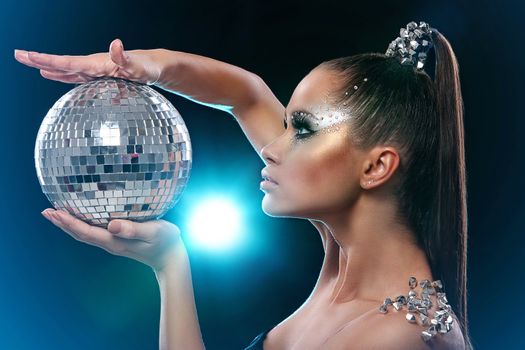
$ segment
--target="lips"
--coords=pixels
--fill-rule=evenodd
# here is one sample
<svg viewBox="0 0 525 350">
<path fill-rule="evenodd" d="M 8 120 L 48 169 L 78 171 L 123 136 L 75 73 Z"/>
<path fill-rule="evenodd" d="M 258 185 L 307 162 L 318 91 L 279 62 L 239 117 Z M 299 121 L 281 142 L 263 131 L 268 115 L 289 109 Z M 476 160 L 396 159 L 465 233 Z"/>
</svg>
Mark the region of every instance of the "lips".
<svg viewBox="0 0 525 350">
<path fill-rule="evenodd" d="M 263 179 L 274 183 L 277 184 L 278 184 L 276 180 L 270 176 L 267 170 L 265 169 L 264 168 L 261 172 L 261 175 Z"/>
</svg>

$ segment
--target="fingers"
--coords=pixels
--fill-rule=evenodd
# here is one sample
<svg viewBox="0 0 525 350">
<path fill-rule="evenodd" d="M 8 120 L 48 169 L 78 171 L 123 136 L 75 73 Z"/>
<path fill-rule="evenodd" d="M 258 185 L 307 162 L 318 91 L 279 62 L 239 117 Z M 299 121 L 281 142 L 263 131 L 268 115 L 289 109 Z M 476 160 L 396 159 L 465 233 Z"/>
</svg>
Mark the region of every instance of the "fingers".
<svg viewBox="0 0 525 350">
<path fill-rule="evenodd" d="M 177 226 L 164 220 L 156 220 L 140 223 L 127 220 L 117 219 L 111 221 L 108 226 L 111 232 L 103 228 L 90 225 L 75 217 L 64 210 L 56 210 L 48 208 L 41 213 L 57 226 L 77 240 L 102 248 L 112 254 L 131 258 L 154 268 L 163 267 L 173 254 L 179 254 L 177 247 L 184 246 Z M 152 243 L 140 239 L 154 240 Z"/>
<path fill-rule="evenodd" d="M 51 209 L 47 209 L 42 212 L 42 215 L 52 222 L 54 224 L 57 226 L 60 226 L 61 224 L 59 220 L 53 214 L 53 210 Z"/>
<path fill-rule="evenodd" d="M 29 52 L 28 51 L 20 50 L 15 50 L 15 59 L 19 62 L 31 67 L 41 69 L 45 68 L 49 70 L 53 70 L 51 69 L 53 68 L 45 67 L 37 63 L 32 61 L 28 56 Z M 56 69 L 58 70 L 55 71 L 65 72 L 66 71 Z"/>
<path fill-rule="evenodd" d="M 57 71 L 49 71 L 40 69 L 40 74 L 45 78 L 67 83 L 83 83 L 94 79 L 92 78 L 80 73 L 66 74 L 68 73 Z"/>
<path fill-rule="evenodd" d="M 102 228 L 90 225 L 75 217 L 63 210 L 56 210 L 48 208 L 42 212 L 43 215 L 75 239 L 91 245 L 94 245 L 102 248 L 113 254 L 121 254 L 126 247 L 125 244 L 106 230 Z"/>
<path fill-rule="evenodd" d="M 108 231 L 118 237 L 129 239 L 141 240 L 147 242 L 151 242 L 155 240 L 160 236 L 165 235 L 171 235 L 178 236 L 180 232 L 177 226 L 164 220 L 154 220 L 141 223 L 142 222 L 135 222 L 128 220 L 116 219 L 111 221 L 108 226 Z"/>
<path fill-rule="evenodd" d="M 111 42 L 109 50 L 110 56 L 113 62 L 118 65 L 122 67 L 129 63 L 129 56 L 125 53 L 122 41 L 120 39 L 116 39 Z"/>
<path fill-rule="evenodd" d="M 57 70 L 67 72 L 87 72 L 92 70 L 91 63 L 85 56 L 56 55 L 33 52 L 34 51 L 17 50 L 15 53 L 15 58 L 20 62 L 35 68 L 47 70 Z"/>
<path fill-rule="evenodd" d="M 27 56 L 30 61 L 39 65 L 43 68 L 49 68 L 69 72 L 73 72 L 84 71 L 88 69 L 83 61 L 77 57 L 69 56 L 63 56 L 46 54 L 33 52 L 29 52 Z"/>
</svg>

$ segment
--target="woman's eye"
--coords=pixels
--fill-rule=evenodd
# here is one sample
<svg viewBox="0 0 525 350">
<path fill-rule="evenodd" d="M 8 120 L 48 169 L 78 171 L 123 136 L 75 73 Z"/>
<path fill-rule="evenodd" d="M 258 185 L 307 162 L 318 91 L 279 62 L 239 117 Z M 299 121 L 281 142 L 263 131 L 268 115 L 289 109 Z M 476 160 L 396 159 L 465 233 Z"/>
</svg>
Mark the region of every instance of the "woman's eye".
<svg viewBox="0 0 525 350">
<path fill-rule="evenodd" d="M 305 130 L 306 130 L 308 134 L 309 130 L 303 127 L 301 127 L 300 129 L 299 127 L 297 134 L 305 134 L 301 132 L 298 131 Z"/>
<path fill-rule="evenodd" d="M 297 129 L 296 137 L 304 137 L 309 135 L 313 133 L 312 132 L 306 128 L 302 127 Z M 304 130 L 305 132 L 300 132 Z"/>
</svg>

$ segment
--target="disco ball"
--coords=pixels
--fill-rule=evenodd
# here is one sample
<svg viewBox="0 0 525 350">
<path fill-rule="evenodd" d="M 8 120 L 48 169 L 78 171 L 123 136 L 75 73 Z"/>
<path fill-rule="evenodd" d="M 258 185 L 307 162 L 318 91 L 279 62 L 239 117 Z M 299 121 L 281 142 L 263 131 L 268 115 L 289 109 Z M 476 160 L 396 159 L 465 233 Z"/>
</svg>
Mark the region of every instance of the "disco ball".
<svg viewBox="0 0 525 350">
<path fill-rule="evenodd" d="M 39 129 L 35 145 L 35 163 L 38 179 L 44 194 L 56 209 L 63 209 L 80 219 L 92 225 L 106 227 L 110 220 L 118 218 L 136 221 L 145 221 L 159 218 L 175 205 L 183 192 L 189 178 L 192 160 L 191 141 L 185 124 L 180 114 L 164 96 L 146 85 L 118 78 L 103 77 L 77 86 L 61 97 L 47 113 Z"/>
</svg>

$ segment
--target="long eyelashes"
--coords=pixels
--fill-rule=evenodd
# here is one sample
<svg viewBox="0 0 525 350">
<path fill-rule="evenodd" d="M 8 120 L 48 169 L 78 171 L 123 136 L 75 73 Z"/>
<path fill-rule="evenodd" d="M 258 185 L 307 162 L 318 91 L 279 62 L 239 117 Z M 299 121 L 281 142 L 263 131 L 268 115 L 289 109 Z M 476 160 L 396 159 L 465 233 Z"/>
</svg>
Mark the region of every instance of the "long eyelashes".
<svg viewBox="0 0 525 350">
<path fill-rule="evenodd" d="M 306 138 L 314 134 L 314 132 L 312 131 L 305 113 L 298 112 L 294 112 L 292 115 L 292 125 L 298 132 L 293 136 L 297 139 L 301 139 Z M 288 125 L 288 124 L 285 118 L 284 120 L 284 126 L 286 130 Z M 300 132 L 305 131 L 307 132 Z"/>
<path fill-rule="evenodd" d="M 300 139 L 308 137 L 314 134 L 314 132 L 310 130 L 307 126 L 303 124 L 303 125 L 294 124 L 294 128 L 298 130 L 294 135 L 295 138 Z M 288 122 L 284 121 L 284 128 L 287 129 L 287 123 Z M 300 131 L 304 130 L 307 132 L 302 132 Z"/>
</svg>

